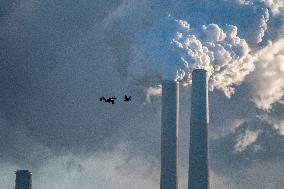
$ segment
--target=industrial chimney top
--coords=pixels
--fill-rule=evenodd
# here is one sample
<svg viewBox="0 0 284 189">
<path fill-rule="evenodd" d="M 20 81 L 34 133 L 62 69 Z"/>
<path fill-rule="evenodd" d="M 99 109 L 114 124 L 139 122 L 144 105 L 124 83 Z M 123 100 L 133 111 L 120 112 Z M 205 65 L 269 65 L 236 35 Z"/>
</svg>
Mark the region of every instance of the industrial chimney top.
<svg viewBox="0 0 284 189">
<path fill-rule="evenodd" d="M 18 170 L 14 172 L 17 174 L 31 174 L 33 173 L 28 170 Z"/>
</svg>

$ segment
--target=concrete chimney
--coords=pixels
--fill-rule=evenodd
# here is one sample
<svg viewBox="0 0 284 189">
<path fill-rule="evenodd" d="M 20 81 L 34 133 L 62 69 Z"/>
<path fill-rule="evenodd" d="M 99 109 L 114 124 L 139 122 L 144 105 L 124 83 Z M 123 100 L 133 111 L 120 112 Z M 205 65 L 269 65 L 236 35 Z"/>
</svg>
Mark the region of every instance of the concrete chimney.
<svg viewBox="0 0 284 189">
<path fill-rule="evenodd" d="M 163 81 L 162 86 L 162 99 L 161 130 L 161 170 L 160 185 L 160 189 L 177 189 L 178 187 L 177 171 L 178 161 L 178 157 L 177 153 L 178 147 L 178 131 L 179 109 L 179 84 L 174 81 L 170 81 L 166 80 L 168 81 Z"/>
<path fill-rule="evenodd" d="M 16 176 L 15 189 L 31 189 L 32 187 L 32 173 L 30 171 L 26 170 L 18 170 L 14 173 L 16 173 Z"/>
<path fill-rule="evenodd" d="M 208 128 L 209 122 L 208 99 L 208 87 L 207 72 L 202 69 L 195 69 L 192 74 L 192 84 L 191 107 L 190 132 L 189 160 L 188 188 L 189 189 L 209 189 L 209 180 L 208 157 Z"/>
</svg>

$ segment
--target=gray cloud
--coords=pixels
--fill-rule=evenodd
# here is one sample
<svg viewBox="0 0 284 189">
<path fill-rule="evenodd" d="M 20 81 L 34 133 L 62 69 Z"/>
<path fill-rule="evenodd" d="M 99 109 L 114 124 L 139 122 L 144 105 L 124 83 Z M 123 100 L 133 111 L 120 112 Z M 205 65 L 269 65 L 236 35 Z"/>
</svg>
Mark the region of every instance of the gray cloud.
<svg viewBox="0 0 284 189">
<path fill-rule="evenodd" d="M 180 19 L 196 18 L 192 25 L 197 26 L 215 23 L 223 28 L 226 24 L 237 25 L 240 37 L 246 40 L 253 52 L 260 52 L 270 41 L 274 42 L 283 36 L 283 14 L 281 9 L 276 15 L 267 4 L 243 4 L 236 2 L 218 0 L 212 1 L 154 1 L 98 1 L 84 0 L 79 2 L 61 1 L 0 1 L 0 125 L 0 139 L 1 145 L 0 166 L 3 171 L 1 175 L 0 188 L 12 188 L 14 180 L 13 170 L 20 168 L 30 168 L 34 173 L 34 186 L 44 189 L 48 186 L 44 179 L 60 188 L 79 186 L 89 188 L 94 186 L 114 188 L 104 181 L 111 176 L 110 181 L 121 188 L 133 188 L 133 181 L 139 183 L 136 188 L 158 188 L 160 133 L 160 96 L 151 96 L 151 102 L 145 102 L 148 86 L 134 84 L 127 79 L 127 68 L 131 61 L 129 56 L 134 34 L 150 26 L 157 20 L 170 13 Z M 258 69 L 247 77 L 243 83 L 235 87 L 235 94 L 229 99 L 220 92 L 215 90 L 210 93 L 211 128 L 210 126 L 212 182 L 213 188 L 259 188 L 259 187 L 276 189 L 283 187 L 283 150 L 283 136 L 279 131 L 283 114 L 283 104 L 279 104 L 280 96 L 273 104 L 269 113 L 257 108 L 250 98 L 259 94 L 259 78 L 262 69 Z M 186 182 L 188 148 L 190 87 L 181 87 L 180 154 L 182 184 Z M 254 142 L 246 143 L 240 152 L 234 152 L 238 140 L 248 131 L 254 132 L 260 130 Z M 97 100 L 102 96 L 114 96 L 119 98 L 115 105 L 105 104 Z M 131 95 L 133 100 L 128 104 L 120 100 L 125 94 Z M 262 21 L 267 9 L 269 10 L 269 20 Z M 264 84 L 268 87 L 274 87 L 274 83 L 267 80 Z M 127 150 L 118 148 L 117 144 L 124 144 Z M 257 40 L 260 35 L 263 41 L 257 44 Z M 126 170 L 121 174 L 121 168 Z"/>
</svg>

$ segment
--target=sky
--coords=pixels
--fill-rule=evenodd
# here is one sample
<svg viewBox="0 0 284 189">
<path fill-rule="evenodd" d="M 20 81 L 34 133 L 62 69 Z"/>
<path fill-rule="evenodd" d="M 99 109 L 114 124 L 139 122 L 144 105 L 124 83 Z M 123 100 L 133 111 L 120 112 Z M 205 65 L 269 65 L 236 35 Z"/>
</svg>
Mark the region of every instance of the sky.
<svg viewBox="0 0 284 189">
<path fill-rule="evenodd" d="M 284 39 L 284 2 L 280 0 L 177 0 L 173 1 L 149 0 L 99 0 L 63 1 L 47 0 L 0 0 L 0 170 L 0 189 L 14 189 L 15 169 L 30 169 L 33 173 L 33 188 L 44 189 L 52 187 L 56 189 L 73 188 L 89 189 L 93 188 L 120 189 L 152 189 L 159 188 L 160 157 L 161 79 L 174 79 L 183 83 L 180 88 L 179 163 L 179 189 L 187 189 L 188 154 L 190 111 L 190 72 L 197 67 L 207 68 L 211 72 L 209 97 L 210 121 L 209 135 L 210 147 L 210 180 L 212 189 L 278 189 L 284 186 Z M 101 96 L 109 97 L 114 96 L 118 98 L 114 105 L 99 102 Z M 124 95 L 132 96 L 132 101 L 123 102 Z"/>
</svg>

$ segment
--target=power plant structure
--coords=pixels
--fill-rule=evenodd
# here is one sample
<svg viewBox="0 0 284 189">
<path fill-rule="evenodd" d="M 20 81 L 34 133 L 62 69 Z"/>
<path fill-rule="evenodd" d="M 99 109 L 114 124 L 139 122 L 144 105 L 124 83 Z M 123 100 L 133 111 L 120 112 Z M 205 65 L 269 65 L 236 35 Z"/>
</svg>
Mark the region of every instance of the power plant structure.
<svg viewBox="0 0 284 189">
<path fill-rule="evenodd" d="M 18 170 L 14 173 L 16 174 L 15 189 L 31 189 L 32 187 L 32 173 L 28 170 Z"/>
<path fill-rule="evenodd" d="M 188 185 L 188 189 L 209 189 L 209 185 L 208 150 L 208 132 L 209 118 L 208 95 L 208 85 L 207 74 L 206 70 L 200 69 L 195 69 L 192 74 L 192 81 L 191 104 L 190 132 L 189 157 L 189 162 Z"/>
<path fill-rule="evenodd" d="M 188 185 L 188 189 L 209 189 L 208 139 L 209 114 L 208 99 L 208 79 L 206 70 L 201 69 L 197 69 L 192 72 L 191 113 L 190 126 L 190 134 L 189 157 Z M 162 84 L 162 102 L 161 125 L 161 166 L 160 189 L 178 189 L 178 144 L 179 110 L 179 83 L 175 81 L 165 80 Z M 28 170 L 16 170 L 16 178 L 15 189 L 32 189 L 32 173 Z"/>
<path fill-rule="evenodd" d="M 188 185 L 188 189 L 209 189 L 209 179 L 208 156 L 208 127 L 209 123 L 208 92 L 208 83 L 206 70 L 202 69 L 197 69 L 192 72 L 192 84 L 191 107 L 190 132 L 189 159 Z M 162 104 L 161 127 L 161 166 L 160 189 L 178 189 L 178 134 L 179 112 L 179 84 L 174 81 L 164 81 L 162 85 Z"/>
<path fill-rule="evenodd" d="M 177 169 L 178 163 L 178 134 L 179 112 L 179 86 L 178 82 L 166 80 L 168 81 L 163 81 L 162 86 L 162 100 L 161 129 L 161 170 L 160 185 L 160 189 L 177 189 L 178 187 Z"/>
</svg>

